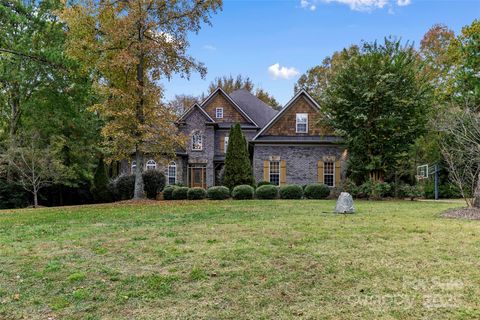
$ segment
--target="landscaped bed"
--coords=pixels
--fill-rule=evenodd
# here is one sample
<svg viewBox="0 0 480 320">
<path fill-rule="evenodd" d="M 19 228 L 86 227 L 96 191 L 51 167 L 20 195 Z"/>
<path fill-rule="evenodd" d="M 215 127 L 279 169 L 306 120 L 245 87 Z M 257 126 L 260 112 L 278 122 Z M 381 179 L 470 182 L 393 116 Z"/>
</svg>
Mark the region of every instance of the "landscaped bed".
<svg viewBox="0 0 480 320">
<path fill-rule="evenodd" d="M 287 319 L 294 318 L 317 319 L 476 319 L 480 317 L 480 249 L 480 222 L 442 218 L 442 211 L 461 206 L 462 202 L 416 202 L 408 201 L 356 202 L 358 213 L 353 215 L 338 215 L 331 213 L 336 202 L 323 200 L 231 200 L 221 201 L 202 200 L 198 201 L 169 201 L 58 208 L 27 209 L 0 213 L 0 319 L 200 319 Z"/>
</svg>

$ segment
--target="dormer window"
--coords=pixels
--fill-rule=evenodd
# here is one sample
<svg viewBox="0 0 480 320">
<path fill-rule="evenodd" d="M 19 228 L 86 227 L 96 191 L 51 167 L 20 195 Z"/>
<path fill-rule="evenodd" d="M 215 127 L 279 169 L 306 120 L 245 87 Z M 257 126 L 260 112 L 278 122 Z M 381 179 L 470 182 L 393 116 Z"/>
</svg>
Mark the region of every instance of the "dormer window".
<svg viewBox="0 0 480 320">
<path fill-rule="evenodd" d="M 216 108 L 216 118 L 218 119 L 222 119 L 223 117 L 223 108 Z"/>
<path fill-rule="evenodd" d="M 201 151 L 203 148 L 203 141 L 202 136 L 200 132 L 197 131 L 193 133 L 192 138 L 192 150 L 197 151 Z"/>
<path fill-rule="evenodd" d="M 306 113 L 297 113 L 296 116 L 296 133 L 307 133 L 308 131 L 308 114 Z"/>
</svg>

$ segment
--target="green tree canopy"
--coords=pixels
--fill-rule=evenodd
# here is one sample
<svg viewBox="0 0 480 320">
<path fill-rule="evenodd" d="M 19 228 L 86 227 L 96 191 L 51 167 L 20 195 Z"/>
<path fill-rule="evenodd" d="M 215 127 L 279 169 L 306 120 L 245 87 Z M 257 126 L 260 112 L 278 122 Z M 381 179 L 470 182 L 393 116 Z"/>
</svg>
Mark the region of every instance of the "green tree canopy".
<svg viewBox="0 0 480 320">
<path fill-rule="evenodd" d="M 368 179 L 383 180 L 386 174 L 394 172 L 398 160 L 407 152 L 411 145 L 424 131 L 431 103 L 430 87 L 426 78 L 422 76 L 421 67 L 415 50 L 409 45 L 402 46 L 399 40 L 385 39 L 384 43 L 364 43 L 358 54 L 352 55 L 330 79 L 322 106 L 327 115 L 326 119 L 344 138 L 349 151 L 350 169 L 354 177 L 359 181 Z"/>
</svg>

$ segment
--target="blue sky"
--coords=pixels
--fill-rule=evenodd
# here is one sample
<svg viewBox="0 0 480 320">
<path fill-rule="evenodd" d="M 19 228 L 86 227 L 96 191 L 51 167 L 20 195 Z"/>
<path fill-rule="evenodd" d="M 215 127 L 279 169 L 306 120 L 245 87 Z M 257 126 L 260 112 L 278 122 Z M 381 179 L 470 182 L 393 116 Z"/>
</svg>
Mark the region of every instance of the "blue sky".
<svg viewBox="0 0 480 320">
<path fill-rule="evenodd" d="M 191 45 L 189 53 L 198 60 L 205 63 L 208 73 L 205 79 L 201 79 L 198 74 L 194 74 L 189 80 L 175 77 L 170 81 L 164 81 L 165 99 L 170 99 L 176 94 L 188 94 L 199 95 L 207 90 L 209 83 L 216 77 L 228 74 L 249 76 L 255 84 L 271 93 L 283 105 L 292 97 L 294 84 L 300 75 L 310 68 L 321 63 L 323 58 L 342 48 L 365 41 L 381 40 L 384 36 L 393 35 L 411 41 L 418 45 L 425 32 L 435 23 L 444 23 L 457 33 L 465 26 L 480 16 L 480 0 L 301 0 L 267 1 L 239 0 L 233 1 L 225 0 L 222 11 L 212 17 L 212 26 L 204 25 L 199 34 L 190 36 Z"/>
</svg>

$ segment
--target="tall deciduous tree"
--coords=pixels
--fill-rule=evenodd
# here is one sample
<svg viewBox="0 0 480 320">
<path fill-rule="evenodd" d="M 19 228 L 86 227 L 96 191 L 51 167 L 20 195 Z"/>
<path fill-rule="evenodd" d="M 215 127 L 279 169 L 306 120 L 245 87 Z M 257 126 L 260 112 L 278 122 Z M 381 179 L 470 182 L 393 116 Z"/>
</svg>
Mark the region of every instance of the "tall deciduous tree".
<svg viewBox="0 0 480 320">
<path fill-rule="evenodd" d="M 202 23 L 209 23 L 210 14 L 221 8 L 221 0 L 199 0 L 195 1 L 181 0 L 149 0 L 107 1 L 77 0 L 63 12 L 63 17 L 68 24 L 69 36 L 69 54 L 97 71 L 97 89 L 103 96 L 103 101 L 94 107 L 104 116 L 107 122 L 102 131 L 106 142 L 113 156 L 117 158 L 128 157 L 134 152 L 136 162 L 134 199 L 144 198 L 142 173 L 144 165 L 144 153 L 160 154 L 173 156 L 177 147 L 184 143 L 184 138 L 176 133 L 174 112 L 161 102 L 162 91 L 157 82 L 163 78 L 170 78 L 175 72 L 188 77 L 192 71 L 198 71 L 203 77 L 206 71 L 205 67 L 186 53 L 189 43 L 187 36 L 192 32 L 199 32 Z"/>
<path fill-rule="evenodd" d="M 238 75 L 234 78 L 232 75 L 215 78 L 209 85 L 209 93 L 213 92 L 219 87 L 223 89 L 226 93 L 230 93 L 237 90 L 244 90 L 248 91 L 253 94 L 259 99 L 268 105 L 277 110 L 281 109 L 281 106 L 277 100 L 265 90 L 261 88 L 256 88 L 256 90 L 252 80 L 248 77 L 243 77 L 242 75 Z"/>
<path fill-rule="evenodd" d="M 326 120 L 345 138 L 350 158 L 350 170 L 358 180 L 372 179 L 383 180 L 386 173 L 394 171 L 397 161 L 424 130 L 430 104 L 430 87 L 427 80 L 418 73 L 421 69 L 417 55 L 412 46 L 402 46 L 400 41 L 385 39 L 384 44 L 372 43 L 365 43 L 358 54 L 351 56 L 329 81 L 322 107 L 328 116 Z"/>
<path fill-rule="evenodd" d="M 240 124 L 235 124 L 230 130 L 229 137 L 229 141 L 225 161 L 223 184 L 231 189 L 236 186 L 244 184 L 253 185 L 254 181 L 252 168 L 249 157 L 248 145 L 241 129 Z"/>
</svg>

